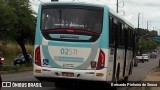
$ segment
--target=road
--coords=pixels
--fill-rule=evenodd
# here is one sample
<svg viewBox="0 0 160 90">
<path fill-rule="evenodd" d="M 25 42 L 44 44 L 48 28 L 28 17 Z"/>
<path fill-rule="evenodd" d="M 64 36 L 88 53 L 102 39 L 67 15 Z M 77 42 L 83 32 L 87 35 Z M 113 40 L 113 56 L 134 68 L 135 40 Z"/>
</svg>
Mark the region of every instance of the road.
<svg viewBox="0 0 160 90">
<path fill-rule="evenodd" d="M 145 77 L 149 71 L 150 71 L 159 65 L 159 61 L 160 57 L 159 55 L 156 59 L 150 59 L 149 62 L 142 63 L 138 63 L 138 67 L 134 67 L 132 74 L 129 78 L 129 81 L 142 81 Z M 27 72 L 23 72 L 10 74 L 6 74 L 2 75 L 2 80 L 5 81 L 38 81 L 33 77 L 32 72 L 33 71 L 29 71 Z M 54 83 L 53 82 L 53 87 L 41 88 L 14 88 L 16 90 L 23 90 L 21 89 L 26 90 L 67 90 L 65 89 L 57 89 L 54 87 Z M 129 88 L 127 87 L 118 87 L 117 90 L 126 90 Z M 12 90 L 13 88 L 2 88 L 2 90 Z"/>
</svg>

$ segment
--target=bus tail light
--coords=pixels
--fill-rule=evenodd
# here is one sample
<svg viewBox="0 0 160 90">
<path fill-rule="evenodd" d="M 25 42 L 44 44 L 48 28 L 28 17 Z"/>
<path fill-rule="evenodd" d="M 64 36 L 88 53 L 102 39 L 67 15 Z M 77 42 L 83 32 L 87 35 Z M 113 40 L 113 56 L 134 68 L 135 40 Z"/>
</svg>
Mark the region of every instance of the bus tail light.
<svg viewBox="0 0 160 90">
<path fill-rule="evenodd" d="M 74 31 L 75 30 L 68 29 L 67 32 L 73 33 Z"/>
<path fill-rule="evenodd" d="M 105 65 L 105 54 L 100 48 L 100 51 L 98 61 L 96 69 L 97 70 L 103 69 Z"/>
<path fill-rule="evenodd" d="M 39 66 L 41 66 L 41 61 L 40 50 L 40 46 L 38 46 L 35 51 L 35 64 Z"/>
</svg>

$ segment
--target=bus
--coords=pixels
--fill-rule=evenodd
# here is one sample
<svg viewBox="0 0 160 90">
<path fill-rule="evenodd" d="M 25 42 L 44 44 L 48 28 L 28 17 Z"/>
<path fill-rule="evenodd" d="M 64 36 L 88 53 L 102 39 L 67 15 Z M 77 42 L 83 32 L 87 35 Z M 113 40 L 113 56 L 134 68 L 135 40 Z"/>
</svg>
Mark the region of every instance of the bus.
<svg viewBox="0 0 160 90">
<path fill-rule="evenodd" d="M 36 78 L 41 81 L 54 81 L 56 87 L 63 87 L 64 85 L 73 83 L 79 81 L 103 82 L 105 83 L 122 81 L 126 82 L 128 80 L 128 76 L 131 75 L 133 67 L 134 61 L 134 53 L 135 49 L 134 28 L 132 24 L 131 24 L 112 10 L 106 5 L 101 5 L 89 3 L 71 2 L 72 3 L 66 2 L 50 2 L 46 3 L 39 4 L 37 19 L 36 34 L 35 38 L 34 55 L 34 66 L 33 73 Z M 69 81 L 71 83 L 66 83 Z"/>
</svg>

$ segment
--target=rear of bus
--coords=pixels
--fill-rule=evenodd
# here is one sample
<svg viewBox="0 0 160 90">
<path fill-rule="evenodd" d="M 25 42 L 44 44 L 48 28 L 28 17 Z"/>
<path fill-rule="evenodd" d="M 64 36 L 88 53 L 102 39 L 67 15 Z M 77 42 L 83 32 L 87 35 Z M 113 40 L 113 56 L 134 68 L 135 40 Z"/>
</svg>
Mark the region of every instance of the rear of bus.
<svg viewBox="0 0 160 90">
<path fill-rule="evenodd" d="M 106 24 L 107 20 L 107 18 L 105 22 L 104 19 L 104 8 L 100 6 L 91 5 L 74 3 L 61 3 L 55 2 L 57 3 L 53 3 L 47 4 L 47 3 L 40 5 L 37 20 L 36 34 L 35 43 L 35 49 L 34 71 L 34 75 L 37 79 L 42 80 L 46 79 L 53 80 L 61 80 L 65 79 L 70 80 L 74 80 L 97 81 L 106 81 L 107 67 L 107 56 L 108 58 L 107 49 L 108 45 L 107 41 L 108 35 L 104 35 L 107 34 L 107 30 L 102 30 L 109 25 L 103 25 L 104 21 Z"/>
</svg>

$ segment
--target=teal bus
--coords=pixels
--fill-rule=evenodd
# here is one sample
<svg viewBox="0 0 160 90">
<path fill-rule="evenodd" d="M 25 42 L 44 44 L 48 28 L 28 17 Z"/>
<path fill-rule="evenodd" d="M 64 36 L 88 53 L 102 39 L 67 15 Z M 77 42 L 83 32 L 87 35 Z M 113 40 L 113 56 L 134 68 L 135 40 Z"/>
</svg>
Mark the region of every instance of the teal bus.
<svg viewBox="0 0 160 90">
<path fill-rule="evenodd" d="M 54 81 L 56 87 L 62 87 L 67 84 L 72 85 L 70 84 L 74 83 L 78 81 L 104 82 L 108 83 L 110 82 L 127 81 L 129 76 L 132 72 L 134 61 L 134 27 L 127 21 L 112 10 L 106 5 L 101 5 L 88 3 L 72 2 L 71 3 L 67 2 L 50 2 L 46 3 L 41 3 L 38 10 L 36 31 L 34 51 L 34 68 L 33 73 L 36 78 L 41 81 L 45 80 L 46 81 Z M 66 82 L 70 81 L 70 83 Z"/>
</svg>

